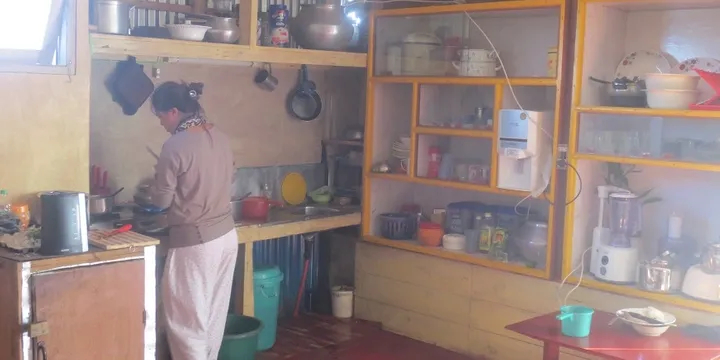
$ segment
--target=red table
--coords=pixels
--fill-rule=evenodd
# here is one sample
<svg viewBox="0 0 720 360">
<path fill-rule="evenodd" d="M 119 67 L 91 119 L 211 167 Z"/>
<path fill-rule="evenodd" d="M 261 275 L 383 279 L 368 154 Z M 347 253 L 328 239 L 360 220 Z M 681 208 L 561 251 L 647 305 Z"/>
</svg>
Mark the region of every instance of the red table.
<svg viewBox="0 0 720 360">
<path fill-rule="evenodd" d="M 547 314 L 506 326 L 507 329 L 544 342 L 544 360 L 558 360 L 560 347 L 564 347 L 601 357 L 609 359 L 632 360 L 705 360 L 720 359 L 720 346 L 701 339 L 691 338 L 684 335 L 680 329 L 671 327 L 666 333 L 659 337 L 648 337 L 639 335 L 628 325 L 618 321 L 610 327 L 609 323 L 616 315 L 596 310 L 593 316 L 591 332 L 588 338 L 574 338 L 561 335 L 561 322 L 555 318 L 558 313 Z"/>
</svg>

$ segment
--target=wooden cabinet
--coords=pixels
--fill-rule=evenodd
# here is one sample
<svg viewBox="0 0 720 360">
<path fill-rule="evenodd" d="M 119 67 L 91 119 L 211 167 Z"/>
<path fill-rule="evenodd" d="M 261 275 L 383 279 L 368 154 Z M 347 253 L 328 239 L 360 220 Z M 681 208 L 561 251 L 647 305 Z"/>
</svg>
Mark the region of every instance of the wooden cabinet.
<svg viewBox="0 0 720 360">
<path fill-rule="evenodd" d="M 562 201 L 556 190 L 558 174 L 553 166 L 559 141 L 562 97 L 564 36 L 567 26 L 566 1 L 537 1 L 523 0 L 381 10 L 374 13 L 368 69 L 363 234 L 365 241 L 542 278 L 550 278 L 554 237 L 561 233 L 555 222 L 558 211 L 562 215 L 562 206 L 554 206 L 555 201 Z M 390 240 L 382 236 L 378 215 L 398 211 L 403 204 L 412 203 L 420 206 L 425 215 L 452 202 L 477 201 L 488 205 L 487 210 L 507 213 L 522 219 L 528 214 L 547 223 L 547 245 L 533 262 L 517 255 L 504 259 L 481 253 L 469 253 L 424 246 L 413 240 Z M 500 182 L 499 170 L 508 170 L 508 165 L 501 165 L 503 153 L 499 123 L 502 110 L 522 110 L 546 112 L 548 121 L 541 126 L 537 136 L 546 142 L 545 175 L 549 182 L 538 198 L 531 198 L 529 190 L 511 187 Z M 451 165 L 431 170 L 431 154 L 439 151 Z M 374 165 L 387 162 L 391 172 L 373 172 Z M 549 63 L 549 53 L 562 55 Z"/>
<path fill-rule="evenodd" d="M 566 210 L 567 222 L 564 235 L 563 276 L 578 268 L 584 258 L 585 271 L 583 285 L 598 289 L 716 313 L 720 311 L 718 304 L 695 300 L 679 294 L 661 294 L 642 290 L 635 284 L 621 285 L 599 281 L 587 273 L 592 251 L 593 228 L 597 226 L 599 202 L 596 186 L 608 184 L 608 174 L 627 173 L 626 187 L 640 196 L 650 191 L 642 200 L 655 197 L 662 200 L 642 206 L 642 230 L 634 246 L 639 247 L 640 261 L 647 260 L 659 255 L 661 239 L 667 237 L 670 215 L 675 214 L 683 219 L 681 239 L 686 250 L 691 252 L 720 237 L 720 227 L 714 219 L 720 211 L 716 188 L 719 180 L 720 162 L 720 112 L 706 109 L 692 109 L 687 105 L 676 108 L 664 108 L 690 92 L 677 91 L 662 103 L 647 107 L 644 103 L 630 107 L 618 106 L 609 95 L 607 86 L 593 81 L 589 77 L 608 80 L 624 76 L 647 80 L 649 73 L 693 73 L 691 67 L 720 72 L 720 48 L 715 38 L 720 26 L 716 20 L 720 12 L 720 1 L 692 0 L 662 1 L 608 1 L 580 0 L 577 14 L 578 24 L 569 148 L 569 160 L 579 173 L 568 178 L 567 197 L 579 196 Z M 715 93 L 704 80 L 700 80 L 693 103 L 707 99 Z M 664 92 L 648 84 L 648 97 Z M 577 283 L 579 270 L 570 280 Z"/>
<path fill-rule="evenodd" d="M 58 360 L 93 359 L 142 359 L 144 350 L 144 284 L 142 280 L 144 276 L 144 263 L 141 259 L 107 264 L 67 269 L 33 275 L 30 279 L 34 324 L 43 323 L 47 324 L 48 334 L 36 337 L 36 355 L 39 343 L 46 348 L 48 359 Z"/>
<path fill-rule="evenodd" d="M 50 258 L 33 255 L 12 254 L 0 248 L 0 332 L 0 359 L 7 360 L 38 359 L 42 346 L 49 360 L 66 359 L 150 360 L 155 358 L 156 303 L 155 247 L 90 252 L 62 257 Z"/>
</svg>

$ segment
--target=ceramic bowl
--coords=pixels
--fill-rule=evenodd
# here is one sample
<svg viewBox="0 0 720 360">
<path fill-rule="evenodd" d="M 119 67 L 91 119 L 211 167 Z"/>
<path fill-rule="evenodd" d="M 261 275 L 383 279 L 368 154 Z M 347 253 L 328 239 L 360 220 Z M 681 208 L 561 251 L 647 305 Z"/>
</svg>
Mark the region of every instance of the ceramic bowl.
<svg viewBox="0 0 720 360">
<path fill-rule="evenodd" d="M 646 74 L 646 88 L 649 90 L 696 90 L 700 80 L 699 76 L 691 74 L 679 74 L 657 73 Z"/>
<path fill-rule="evenodd" d="M 699 94 L 699 90 L 647 90 L 647 102 L 649 107 L 659 109 L 679 109 L 677 110 L 689 109 L 690 105 L 698 103 Z"/>
</svg>

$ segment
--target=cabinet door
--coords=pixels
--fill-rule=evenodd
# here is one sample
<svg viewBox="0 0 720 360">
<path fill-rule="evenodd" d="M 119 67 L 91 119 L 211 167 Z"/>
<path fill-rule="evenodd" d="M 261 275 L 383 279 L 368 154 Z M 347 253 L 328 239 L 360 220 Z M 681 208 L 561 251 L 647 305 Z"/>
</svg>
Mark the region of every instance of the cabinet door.
<svg viewBox="0 0 720 360">
<path fill-rule="evenodd" d="M 101 359 L 106 360 L 141 360 L 143 356 L 144 338 L 144 264 L 142 260 L 122 262 L 70 269 L 36 275 L 31 278 L 34 304 L 34 323 L 47 322 L 50 332 L 35 339 L 45 344 L 48 360 L 59 360 Z"/>
</svg>

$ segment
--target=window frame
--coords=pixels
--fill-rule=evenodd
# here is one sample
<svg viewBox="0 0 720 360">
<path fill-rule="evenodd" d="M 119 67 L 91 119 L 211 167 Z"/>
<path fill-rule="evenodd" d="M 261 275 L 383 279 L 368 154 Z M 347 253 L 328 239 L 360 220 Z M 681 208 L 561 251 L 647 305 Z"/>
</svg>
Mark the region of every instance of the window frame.
<svg viewBox="0 0 720 360">
<path fill-rule="evenodd" d="M 0 49 L 0 73 L 19 73 L 42 74 L 64 75 L 71 76 L 76 74 L 77 40 L 77 31 L 78 27 L 77 0 L 63 0 L 60 31 L 57 40 L 58 45 L 55 51 L 56 57 L 58 53 L 65 58 L 65 65 L 44 65 L 35 63 L 39 57 L 43 50 Z"/>
</svg>

